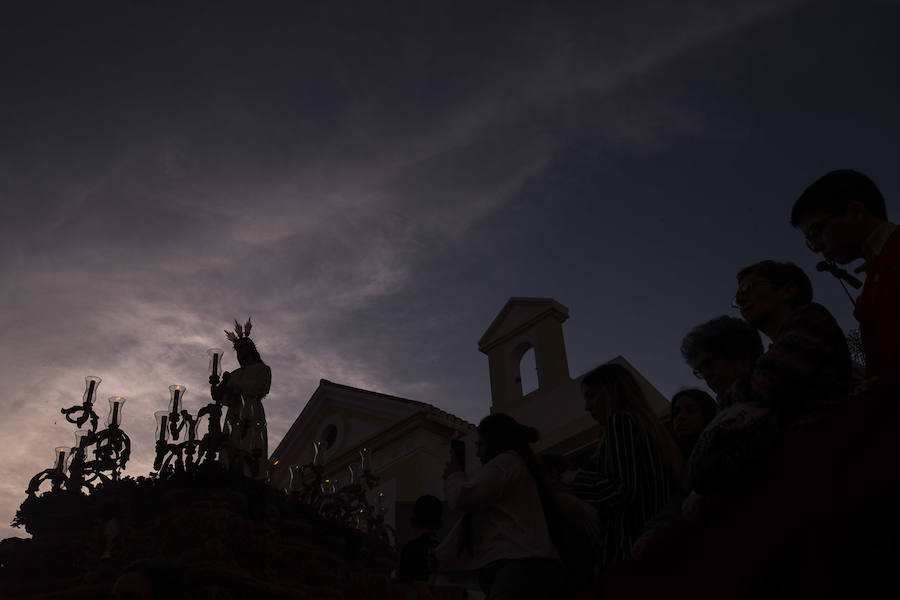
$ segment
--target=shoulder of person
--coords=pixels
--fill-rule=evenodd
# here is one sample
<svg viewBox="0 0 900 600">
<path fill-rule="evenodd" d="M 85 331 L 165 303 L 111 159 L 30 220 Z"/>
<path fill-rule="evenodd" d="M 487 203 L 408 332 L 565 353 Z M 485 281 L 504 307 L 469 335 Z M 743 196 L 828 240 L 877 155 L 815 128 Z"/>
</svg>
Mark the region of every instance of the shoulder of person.
<svg viewBox="0 0 900 600">
<path fill-rule="evenodd" d="M 843 332 L 831 312 L 824 305 L 814 302 L 796 308 L 791 311 L 781 329 L 780 334 L 795 331 L 819 332 L 827 335 L 838 331 L 843 339 Z"/>
<path fill-rule="evenodd" d="M 825 306 L 817 302 L 810 302 L 810 303 L 800 306 L 792 310 L 788 315 L 788 319 L 813 319 L 831 322 L 835 322 L 834 316 Z"/>
<path fill-rule="evenodd" d="M 484 467 L 493 467 L 508 472 L 512 472 L 519 471 L 525 468 L 524 462 L 517 452 L 513 450 L 508 450 L 499 454 L 485 464 Z"/>
</svg>

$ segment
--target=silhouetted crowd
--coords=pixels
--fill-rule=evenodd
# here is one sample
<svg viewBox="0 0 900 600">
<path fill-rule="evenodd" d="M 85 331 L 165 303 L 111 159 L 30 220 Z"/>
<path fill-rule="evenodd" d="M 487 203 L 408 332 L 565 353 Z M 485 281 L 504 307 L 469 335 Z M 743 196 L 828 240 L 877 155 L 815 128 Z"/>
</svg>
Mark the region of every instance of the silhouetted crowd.
<svg viewBox="0 0 900 600">
<path fill-rule="evenodd" d="M 794 202 L 789 222 L 825 260 L 819 267 L 852 284 L 855 278 L 839 266 L 864 258 L 865 285 L 855 302 L 865 366 L 853 362 L 846 337 L 827 307 L 815 302 L 809 278 L 797 265 L 765 259 L 738 271 L 733 305 L 743 317 L 719 316 L 688 331 L 680 349 L 688 368 L 716 394 L 685 388 L 671 399 L 671 424 L 665 424 L 653 411 L 634 376 L 622 365 L 607 362 L 585 375 L 580 382 L 586 409 L 600 426 L 600 441 L 588 464 L 572 465 L 562 456 L 536 456 L 531 448 L 540 433 L 504 414 L 493 413 L 478 424 L 477 454 L 484 467 L 472 477 L 453 459 L 444 471 L 446 503 L 464 515 L 441 541 L 441 502 L 431 495 L 419 499 L 412 515 L 417 537 L 403 548 L 397 574 L 419 598 L 460 597 L 476 582 L 488 599 L 571 598 L 824 598 L 897 597 L 898 587 L 891 570 L 900 564 L 898 541 L 900 488 L 900 231 L 887 219 L 884 197 L 870 178 L 854 170 L 838 170 L 819 178 Z M 771 341 L 765 349 L 760 332 Z"/>
</svg>

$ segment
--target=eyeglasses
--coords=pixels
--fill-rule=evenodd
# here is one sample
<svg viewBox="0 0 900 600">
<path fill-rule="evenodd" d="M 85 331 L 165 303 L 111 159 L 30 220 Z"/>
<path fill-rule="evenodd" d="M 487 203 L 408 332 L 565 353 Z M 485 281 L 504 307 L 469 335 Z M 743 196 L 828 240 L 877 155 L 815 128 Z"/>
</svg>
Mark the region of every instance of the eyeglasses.
<svg viewBox="0 0 900 600">
<path fill-rule="evenodd" d="M 830 214 L 813 223 L 803 230 L 806 244 L 813 251 L 818 252 L 821 248 L 821 240 L 822 232 L 829 222 L 839 215 Z"/>
</svg>

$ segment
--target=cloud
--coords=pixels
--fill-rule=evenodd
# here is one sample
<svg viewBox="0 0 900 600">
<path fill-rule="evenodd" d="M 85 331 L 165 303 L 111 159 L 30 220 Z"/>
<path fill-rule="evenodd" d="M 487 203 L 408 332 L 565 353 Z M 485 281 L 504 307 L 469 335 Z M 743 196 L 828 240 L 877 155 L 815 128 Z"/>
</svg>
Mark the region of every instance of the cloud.
<svg viewBox="0 0 900 600">
<path fill-rule="evenodd" d="M 97 56 L 78 46 L 49 73 L 59 72 L 56 90 L 43 90 L 52 83 L 18 81 L 32 96 L 33 106 L 18 98 L 26 123 L 11 130 L 22 146 L 0 152 L 10 215 L 1 225 L 0 315 L 8 342 L 0 346 L 6 419 L 0 425 L 8 449 L 0 465 L 0 513 L 13 513 L 31 475 L 49 465 L 53 446 L 70 442 L 74 429 L 62 419 L 58 409 L 78 403 L 85 375 L 103 376 L 101 396 L 126 395 L 125 426 L 135 449 L 127 474 L 144 474 L 152 463 L 153 412 L 165 407 L 171 382 L 188 385 L 187 405 L 195 409 L 207 401 L 206 347 L 225 345 L 221 328 L 252 313 L 262 355 L 274 370 L 273 389 L 267 401 L 271 451 L 322 377 L 343 383 L 423 399 L 454 410 L 465 386 L 447 381 L 439 350 L 423 351 L 422 330 L 436 337 L 454 316 L 428 317 L 427 306 L 385 308 L 395 297 L 420 284 L 417 273 L 444 254 L 463 251 L 471 228 L 504 208 L 548 167 L 557 152 L 579 136 L 598 136 L 616 151 L 655 151 L 683 135 L 705 130 L 704 118 L 665 97 L 646 99 L 625 92 L 686 50 L 792 7 L 793 3 L 756 5 L 709 3 L 694 11 L 663 2 L 650 11 L 627 5 L 571 16 L 547 2 L 516 18 L 448 4 L 427 16 L 428 32 L 403 25 L 378 9 L 380 27 L 360 28 L 359 39 L 341 29 L 335 14 L 306 28 L 301 19 L 286 21 L 290 35 L 269 33 L 239 48 L 227 34 L 235 24 L 225 12 L 223 32 L 194 31 L 197 39 L 172 35 L 172 45 L 149 59 L 129 43 L 78 82 L 61 64 Z M 135 78 L 112 87 L 107 81 L 125 59 L 135 61 Z M 153 31 L 125 30 L 139 41 Z"/>
</svg>

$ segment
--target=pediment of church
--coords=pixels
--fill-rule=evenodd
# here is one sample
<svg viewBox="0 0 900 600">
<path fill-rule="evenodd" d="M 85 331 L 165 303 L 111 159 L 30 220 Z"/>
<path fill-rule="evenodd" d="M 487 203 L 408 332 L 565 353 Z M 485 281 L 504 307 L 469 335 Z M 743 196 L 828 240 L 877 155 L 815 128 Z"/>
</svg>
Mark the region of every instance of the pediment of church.
<svg viewBox="0 0 900 600">
<path fill-rule="evenodd" d="M 567 308 L 551 298 L 512 297 L 506 304 L 491 324 L 478 342 L 479 350 L 486 353 L 493 347 L 503 342 L 547 318 L 554 318 L 561 323 L 568 319 L 569 315 Z"/>
<path fill-rule="evenodd" d="M 314 443 L 319 441 L 324 463 L 354 448 L 365 440 L 401 422 L 418 413 L 437 410 L 424 403 L 334 383 L 323 379 L 303 410 L 270 458 L 272 462 L 285 458 L 293 463 L 304 463 L 312 460 Z"/>
</svg>

